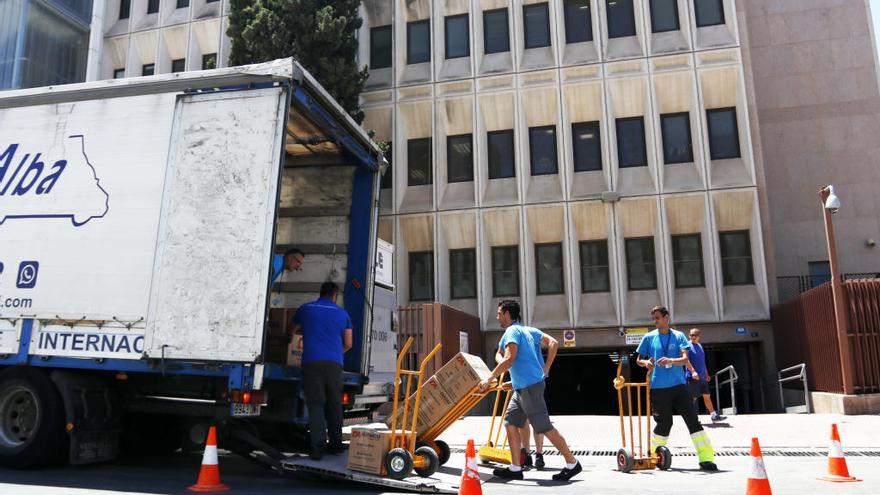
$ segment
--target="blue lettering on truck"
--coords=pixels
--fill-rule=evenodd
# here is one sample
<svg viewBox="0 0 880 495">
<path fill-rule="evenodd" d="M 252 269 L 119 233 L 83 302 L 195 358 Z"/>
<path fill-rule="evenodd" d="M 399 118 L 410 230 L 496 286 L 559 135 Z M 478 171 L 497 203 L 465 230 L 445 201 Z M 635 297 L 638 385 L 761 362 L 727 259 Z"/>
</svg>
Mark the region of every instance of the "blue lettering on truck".
<svg viewBox="0 0 880 495">
<path fill-rule="evenodd" d="M 136 334 L 116 334 L 110 333 L 104 334 L 55 331 L 48 331 L 44 330 L 39 333 L 38 347 L 39 351 L 75 352 L 116 353 L 134 353 L 141 354 L 143 350 L 144 336 Z"/>
</svg>

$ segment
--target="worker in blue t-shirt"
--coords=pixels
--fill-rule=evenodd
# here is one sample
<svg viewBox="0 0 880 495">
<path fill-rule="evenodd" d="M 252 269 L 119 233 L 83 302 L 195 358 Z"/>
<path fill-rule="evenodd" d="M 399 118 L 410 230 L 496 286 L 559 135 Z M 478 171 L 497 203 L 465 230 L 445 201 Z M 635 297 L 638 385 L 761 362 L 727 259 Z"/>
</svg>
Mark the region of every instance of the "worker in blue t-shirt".
<svg viewBox="0 0 880 495">
<path fill-rule="evenodd" d="M 521 312 L 519 303 L 512 300 L 504 300 L 499 304 L 496 316 L 501 326 L 505 331 L 499 343 L 499 349 L 503 349 L 504 357 L 492 371 L 490 376 L 479 384 L 479 390 L 484 391 L 489 389 L 492 381 L 509 371 L 511 382 L 505 385 L 513 388 L 505 419 L 505 423 L 512 460 L 510 467 L 494 469 L 494 475 L 503 479 L 523 479 L 522 468 L 519 455 L 521 444 L 520 430 L 528 419 L 535 431 L 543 433 L 564 457 L 567 464 L 562 470 L 551 477 L 558 481 L 567 481 L 582 471 L 581 465 L 571 452 L 564 438 L 553 426 L 550 420 L 544 397 L 545 383 L 545 364 L 540 356 L 540 347 L 536 346 L 534 335 L 528 328 L 520 324 Z"/>
<path fill-rule="evenodd" d="M 692 328 L 689 332 L 691 347 L 688 351 L 688 355 L 689 363 L 687 364 L 686 377 L 690 395 L 698 412 L 700 410 L 696 402 L 701 396 L 710 415 L 710 419 L 714 422 L 724 421 L 727 416 L 720 415 L 714 408 L 709 391 L 708 383 L 710 379 L 707 368 L 705 358 L 705 353 L 700 341 L 700 328 Z"/>
<path fill-rule="evenodd" d="M 655 306 L 651 312 L 655 329 L 647 333 L 637 348 L 637 365 L 649 368 L 650 376 L 650 385 L 651 405 L 656 421 L 651 440 L 651 451 L 655 452 L 658 447 L 666 445 L 673 421 L 673 413 L 679 414 L 685 421 L 697 452 L 700 469 L 708 471 L 716 471 L 717 467 L 714 462 L 714 451 L 709 438 L 699 421 L 685 385 L 685 376 L 682 369 L 688 364 L 688 349 L 692 346 L 683 333 L 669 327 L 669 311 L 663 306 Z"/>
<path fill-rule="evenodd" d="M 342 407 L 343 377 L 343 356 L 352 346 L 352 322 L 347 312 L 336 304 L 339 288 L 334 282 L 325 282 L 320 286 L 320 299 L 302 305 L 297 311 L 293 319 L 294 333 L 302 334 L 303 342 L 302 366 L 303 372 L 303 385 L 308 411 L 311 446 L 310 457 L 315 460 L 320 460 L 325 452 L 338 455 L 344 452 L 342 437 L 343 416 Z"/>
<path fill-rule="evenodd" d="M 305 258 L 304 252 L 296 248 L 291 248 L 282 255 L 275 255 L 273 259 L 273 283 L 278 281 L 284 271 L 292 271 L 299 270 Z"/>
</svg>

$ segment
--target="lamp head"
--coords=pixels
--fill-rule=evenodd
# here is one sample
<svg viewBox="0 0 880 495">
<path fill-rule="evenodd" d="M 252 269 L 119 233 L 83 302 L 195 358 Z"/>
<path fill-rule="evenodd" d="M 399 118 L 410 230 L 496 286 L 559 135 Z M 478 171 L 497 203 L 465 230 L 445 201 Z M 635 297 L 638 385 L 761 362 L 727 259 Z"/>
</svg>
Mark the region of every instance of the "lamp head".
<svg viewBox="0 0 880 495">
<path fill-rule="evenodd" d="M 827 186 L 828 196 L 825 201 L 824 207 L 829 213 L 833 214 L 837 213 L 840 208 L 841 204 L 840 200 L 835 194 L 833 185 Z"/>
</svg>

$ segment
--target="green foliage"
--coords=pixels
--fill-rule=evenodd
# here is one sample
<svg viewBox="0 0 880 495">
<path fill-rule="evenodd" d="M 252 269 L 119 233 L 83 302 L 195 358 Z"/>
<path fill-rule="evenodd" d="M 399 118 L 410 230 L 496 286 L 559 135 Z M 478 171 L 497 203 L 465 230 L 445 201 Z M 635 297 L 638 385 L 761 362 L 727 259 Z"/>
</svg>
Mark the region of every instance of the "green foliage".
<svg viewBox="0 0 880 495">
<path fill-rule="evenodd" d="M 316 78 L 322 85 L 359 124 L 364 118 L 359 105 L 358 97 L 368 76 L 367 67 L 357 67 L 358 42 L 355 34 L 363 23 L 358 14 L 359 0 L 231 0 L 228 35 L 231 39 L 230 65 L 257 63 L 292 56 Z"/>
</svg>

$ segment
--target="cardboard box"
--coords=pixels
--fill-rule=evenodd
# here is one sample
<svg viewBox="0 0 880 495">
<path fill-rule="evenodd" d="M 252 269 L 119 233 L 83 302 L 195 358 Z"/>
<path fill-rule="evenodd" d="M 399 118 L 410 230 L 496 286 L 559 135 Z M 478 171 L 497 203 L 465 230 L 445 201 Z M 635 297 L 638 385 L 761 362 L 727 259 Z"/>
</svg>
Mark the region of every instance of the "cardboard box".
<svg viewBox="0 0 880 495">
<path fill-rule="evenodd" d="M 294 334 L 287 348 L 287 354 L 286 364 L 289 366 L 301 366 L 302 362 L 303 344 L 302 335 Z"/>
<path fill-rule="evenodd" d="M 491 375 L 491 371 L 480 357 L 465 353 L 459 353 L 437 371 L 436 376 L 453 402 L 457 402 L 461 399 L 477 385 L 481 381 L 487 378 Z"/>
<path fill-rule="evenodd" d="M 385 455 L 390 449 L 391 432 L 382 423 L 372 425 L 360 426 L 352 428 L 350 444 L 348 454 L 348 469 L 372 474 L 383 475 L 387 474 L 384 468 L 384 461 Z"/>
<path fill-rule="evenodd" d="M 437 378 L 434 376 L 424 382 L 420 401 L 419 412 L 416 425 L 416 431 L 420 434 L 426 431 L 444 416 L 455 404 L 442 385 Z M 415 392 L 408 399 L 409 407 L 407 415 L 407 425 L 402 425 L 401 420 L 403 413 L 403 404 L 398 406 L 397 419 L 397 428 L 411 428 L 412 415 L 415 402 Z M 392 423 L 390 414 L 386 420 L 386 424 L 389 428 Z"/>
</svg>

